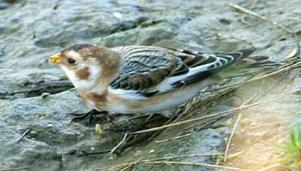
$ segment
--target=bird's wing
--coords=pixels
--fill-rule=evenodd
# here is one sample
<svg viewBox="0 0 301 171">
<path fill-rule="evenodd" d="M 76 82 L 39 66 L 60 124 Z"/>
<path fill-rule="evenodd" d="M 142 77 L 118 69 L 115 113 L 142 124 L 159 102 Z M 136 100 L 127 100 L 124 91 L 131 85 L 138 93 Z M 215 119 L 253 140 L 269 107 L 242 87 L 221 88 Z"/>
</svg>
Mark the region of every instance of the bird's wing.
<svg viewBox="0 0 301 171">
<path fill-rule="evenodd" d="M 155 94 L 168 92 L 174 89 L 200 81 L 234 63 L 236 60 L 249 55 L 254 50 L 242 50 L 237 52 L 225 54 L 213 54 L 193 53 L 188 51 L 184 51 L 148 46 L 127 46 L 123 47 L 112 48 L 123 56 L 123 61 L 121 69 L 118 76 L 111 84 L 111 88 L 116 89 L 135 91 L 144 95 L 145 96 L 151 96 Z"/>
</svg>

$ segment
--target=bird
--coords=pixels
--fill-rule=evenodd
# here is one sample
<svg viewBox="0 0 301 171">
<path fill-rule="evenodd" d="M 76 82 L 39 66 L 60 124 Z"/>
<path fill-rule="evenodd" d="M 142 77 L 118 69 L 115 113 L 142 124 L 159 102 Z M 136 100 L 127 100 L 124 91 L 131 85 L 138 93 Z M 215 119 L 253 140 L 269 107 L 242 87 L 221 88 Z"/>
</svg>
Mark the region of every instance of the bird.
<svg viewBox="0 0 301 171">
<path fill-rule="evenodd" d="M 53 55 L 48 59 L 50 63 L 58 64 L 65 73 L 76 89 L 82 99 L 93 108 L 99 111 L 106 111 L 112 114 L 132 114 L 161 113 L 166 116 L 170 116 L 178 106 L 190 100 L 202 90 L 209 86 L 217 73 L 222 71 L 238 61 L 248 56 L 254 52 L 255 48 L 249 48 L 227 53 L 204 53 L 178 49 L 139 45 L 123 46 L 110 48 L 95 44 L 76 44 L 62 50 L 58 53 Z"/>
</svg>

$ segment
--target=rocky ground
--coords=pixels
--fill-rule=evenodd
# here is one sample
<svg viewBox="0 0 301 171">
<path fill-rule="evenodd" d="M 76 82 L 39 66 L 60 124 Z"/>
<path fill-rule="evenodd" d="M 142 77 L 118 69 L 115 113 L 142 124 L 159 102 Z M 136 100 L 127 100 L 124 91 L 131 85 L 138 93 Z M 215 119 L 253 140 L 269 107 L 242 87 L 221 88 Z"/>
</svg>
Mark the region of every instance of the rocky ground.
<svg viewBox="0 0 301 171">
<path fill-rule="evenodd" d="M 278 61 L 289 55 L 296 46 L 293 38 L 285 31 L 270 23 L 236 10 L 228 4 L 226 0 L 215 1 L 207 0 L 200 1 L 196 0 L 186 1 L 171 0 L 167 1 L 139 0 L 93 0 L 63 1 L 55 0 L 51 1 L 29 0 L 0 0 L 0 129 L 0 170 L 119 170 L 129 166 L 129 170 L 223 170 L 211 165 L 220 164 L 220 155 L 215 154 L 224 152 L 227 138 L 231 131 L 225 122 L 230 118 L 214 119 L 178 126 L 166 130 L 149 142 L 143 142 L 128 149 L 119 155 L 111 154 L 77 157 L 83 151 L 96 151 L 109 149 L 113 147 L 122 139 L 123 133 L 110 131 L 100 135 L 95 132 L 94 125 L 83 122 L 69 123 L 72 117 L 71 113 L 85 113 L 90 110 L 82 102 L 62 72 L 58 67 L 48 63 L 46 58 L 67 46 L 77 43 L 96 43 L 111 47 L 136 44 L 165 46 L 195 50 L 203 52 L 216 51 L 233 51 L 241 48 L 254 47 L 258 48 L 255 55 L 267 55 Z M 301 33 L 301 0 L 286 1 L 282 0 L 235 0 L 231 2 L 249 9 L 276 22 L 293 31 L 300 37 Z M 294 98 L 270 98 L 278 105 L 268 108 L 271 103 L 266 103 L 262 110 L 268 111 L 274 109 L 272 113 L 276 111 L 280 114 L 288 113 L 296 114 L 289 117 L 289 122 L 298 120 L 299 103 L 300 79 L 298 75 L 290 84 L 290 89 L 283 94 L 295 94 Z M 237 93 L 233 93 L 201 108 L 188 116 L 184 116 L 184 119 L 199 117 L 204 115 L 229 109 L 237 106 Z M 171 160 L 187 164 L 165 163 L 158 163 L 144 160 L 149 159 L 180 156 Z M 192 166 L 186 163 L 196 163 L 211 164 L 210 166 Z M 113 167 L 126 162 L 138 162 L 120 167 Z M 256 92 L 252 86 L 247 86 L 246 92 Z M 127 128 L 130 124 L 129 120 L 121 118 Z M 241 74 L 236 70 L 228 73 Z M 180 138 L 174 139 L 174 137 L 187 135 Z M 22 134 L 27 133 L 22 139 Z M 252 97 L 251 93 L 246 97 Z"/>
</svg>

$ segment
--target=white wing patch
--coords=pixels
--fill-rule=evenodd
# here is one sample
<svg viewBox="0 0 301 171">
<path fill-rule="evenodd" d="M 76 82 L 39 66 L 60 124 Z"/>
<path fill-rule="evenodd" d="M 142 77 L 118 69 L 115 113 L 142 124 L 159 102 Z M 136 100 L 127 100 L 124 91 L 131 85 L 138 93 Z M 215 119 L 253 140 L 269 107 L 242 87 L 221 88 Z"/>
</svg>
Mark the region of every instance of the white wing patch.
<svg viewBox="0 0 301 171">
<path fill-rule="evenodd" d="M 162 82 L 156 86 L 150 89 L 150 91 L 156 91 L 165 92 L 171 90 L 173 88 L 172 84 L 179 81 L 184 80 L 188 77 L 193 75 L 199 72 L 207 70 L 209 66 L 213 65 L 210 63 L 211 64 L 202 65 L 197 67 L 191 68 L 189 70 L 186 74 L 170 77 L 169 77 Z"/>
<path fill-rule="evenodd" d="M 142 94 L 135 90 L 129 90 L 119 89 L 115 89 L 111 87 L 108 88 L 109 92 L 110 92 L 119 96 L 123 97 L 127 99 L 135 100 L 139 100 L 148 99 L 148 98 L 142 95 Z"/>
</svg>

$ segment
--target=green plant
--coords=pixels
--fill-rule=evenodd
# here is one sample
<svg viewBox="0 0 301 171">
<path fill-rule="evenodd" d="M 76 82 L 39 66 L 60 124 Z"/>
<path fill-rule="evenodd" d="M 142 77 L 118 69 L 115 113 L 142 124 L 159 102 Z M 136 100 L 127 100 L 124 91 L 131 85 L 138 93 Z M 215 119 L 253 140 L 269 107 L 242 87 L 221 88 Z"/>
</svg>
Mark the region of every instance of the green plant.
<svg viewBox="0 0 301 171">
<path fill-rule="evenodd" d="M 288 166 L 289 169 L 293 171 L 297 171 L 301 169 L 301 123 L 297 123 L 293 128 L 290 133 L 289 139 L 286 142 L 282 148 L 284 152 L 284 154 L 279 160 L 279 162 L 287 166 Z"/>
</svg>

